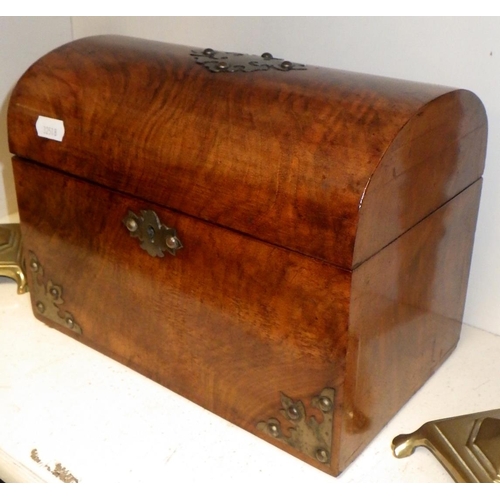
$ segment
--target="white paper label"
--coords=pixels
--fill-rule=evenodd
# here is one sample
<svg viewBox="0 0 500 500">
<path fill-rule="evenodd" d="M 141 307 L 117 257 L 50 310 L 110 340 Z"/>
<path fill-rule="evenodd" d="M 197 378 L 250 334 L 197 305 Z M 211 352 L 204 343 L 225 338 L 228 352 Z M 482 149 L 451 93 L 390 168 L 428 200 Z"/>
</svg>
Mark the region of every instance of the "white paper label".
<svg viewBox="0 0 500 500">
<path fill-rule="evenodd" d="M 39 116 L 36 122 L 36 128 L 38 136 L 57 141 L 61 142 L 63 139 L 65 131 L 64 124 L 62 120 L 55 119 L 43 116 Z"/>
</svg>

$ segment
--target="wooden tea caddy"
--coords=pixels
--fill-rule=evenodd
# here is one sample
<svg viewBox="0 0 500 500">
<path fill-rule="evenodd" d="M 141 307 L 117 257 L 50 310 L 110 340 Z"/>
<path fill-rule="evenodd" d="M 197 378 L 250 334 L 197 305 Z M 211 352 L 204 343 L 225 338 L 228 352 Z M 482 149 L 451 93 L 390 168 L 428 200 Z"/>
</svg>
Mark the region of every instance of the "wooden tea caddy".
<svg viewBox="0 0 500 500">
<path fill-rule="evenodd" d="M 13 91 L 8 112 L 9 145 L 12 153 L 23 241 L 23 257 L 35 316 L 49 325 L 102 352 L 331 475 L 339 474 L 452 352 L 459 338 L 485 159 L 487 124 L 484 108 L 476 96 L 467 91 L 303 65 L 275 58 L 270 54 L 248 56 L 115 36 L 99 36 L 74 41 L 47 54 L 27 70 Z"/>
</svg>

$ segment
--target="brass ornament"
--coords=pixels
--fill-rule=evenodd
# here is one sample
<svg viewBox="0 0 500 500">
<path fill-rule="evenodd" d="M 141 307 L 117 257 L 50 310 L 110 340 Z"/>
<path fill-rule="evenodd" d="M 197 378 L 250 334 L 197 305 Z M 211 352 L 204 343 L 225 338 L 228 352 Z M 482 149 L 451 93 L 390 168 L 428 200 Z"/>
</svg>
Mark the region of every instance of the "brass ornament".
<svg viewBox="0 0 500 500">
<path fill-rule="evenodd" d="M 275 58 L 268 52 L 264 53 L 260 56 L 229 52 L 221 52 L 208 48 L 202 51 L 192 50 L 191 54 L 197 62 L 212 72 L 219 73 L 251 72 L 256 71 L 266 71 L 270 69 L 274 69 L 279 71 L 302 70 L 307 70 L 306 65 L 295 63 L 282 59 Z"/>
<path fill-rule="evenodd" d="M 456 482 L 465 483 L 500 483 L 500 409 L 495 410 L 438 420 L 426 423 L 413 433 L 395 437 L 392 443 L 393 452 L 396 457 L 403 458 L 410 456 L 417 446 L 424 446 L 432 452 Z"/>
<path fill-rule="evenodd" d="M 32 277 L 30 289 L 33 298 L 33 302 L 37 312 L 54 322 L 68 329 L 77 334 L 82 334 L 82 329 L 75 320 L 72 314 L 60 307 L 64 302 L 62 297 L 63 293 L 62 287 L 49 280 L 45 283 L 44 274 L 44 270 L 35 254 L 30 251 L 29 258 L 28 267 Z"/>
<path fill-rule="evenodd" d="M 19 224 L 6 224 L 0 226 L 0 275 L 12 279 L 16 281 L 18 286 L 17 293 L 22 294 L 28 291 L 26 276 L 22 264 L 22 240 L 20 226 Z"/>
<path fill-rule="evenodd" d="M 140 247 L 153 257 L 164 257 L 165 251 L 175 256 L 177 251 L 181 249 L 183 246 L 180 240 L 177 236 L 176 230 L 161 223 L 156 213 L 151 210 L 141 210 L 140 215 L 137 215 L 133 212 L 129 210 L 127 215 L 122 221 L 129 232 L 131 237 L 138 238 L 141 243 Z"/>
<path fill-rule="evenodd" d="M 323 464 L 330 463 L 331 458 L 334 402 L 334 388 L 324 388 L 320 394 L 312 399 L 311 406 L 320 410 L 323 417 L 322 421 L 318 422 L 314 415 L 307 418 L 306 409 L 302 401 L 295 401 L 281 392 L 281 403 L 282 407 L 279 411 L 282 417 L 292 425 L 284 430 L 280 421 L 276 418 L 270 418 L 266 421 L 259 421 L 256 428 L 269 436 L 298 450 Z"/>
</svg>

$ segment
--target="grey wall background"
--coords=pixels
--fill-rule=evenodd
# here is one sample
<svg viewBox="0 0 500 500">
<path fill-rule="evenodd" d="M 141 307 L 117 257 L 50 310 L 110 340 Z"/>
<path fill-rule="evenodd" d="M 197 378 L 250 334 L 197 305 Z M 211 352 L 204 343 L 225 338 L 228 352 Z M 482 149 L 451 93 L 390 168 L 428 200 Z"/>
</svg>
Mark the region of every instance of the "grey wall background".
<svg viewBox="0 0 500 500">
<path fill-rule="evenodd" d="M 299 62 L 470 89 L 484 101 L 489 119 L 489 144 L 480 212 L 464 321 L 477 327 L 500 334 L 500 198 L 497 194 L 500 184 L 500 146 L 497 139 L 500 133 L 500 100 L 498 89 L 500 78 L 500 18 L 478 17 L 276 17 L 74 17 L 70 18 L 0 19 L 0 28 L 3 34 L 0 40 L 0 62 L 8 68 L 1 81 L 0 96 L 3 100 L 0 133 L 0 158 L 2 173 L 0 180 L 0 214 L 15 211 L 15 203 L 6 143 L 5 114 L 7 93 L 22 70 L 47 50 L 70 39 L 97 34 L 113 33 L 203 47 L 260 54 L 265 51 Z M 25 39 L 29 30 L 30 40 Z"/>
<path fill-rule="evenodd" d="M 0 17 L 0 157 L 0 217 L 4 216 L 17 210 L 12 173 L 10 162 L 10 154 L 8 150 L 6 121 L 8 100 L 11 91 L 17 80 L 28 67 L 37 59 L 50 50 L 72 39 L 71 17 Z"/>
</svg>

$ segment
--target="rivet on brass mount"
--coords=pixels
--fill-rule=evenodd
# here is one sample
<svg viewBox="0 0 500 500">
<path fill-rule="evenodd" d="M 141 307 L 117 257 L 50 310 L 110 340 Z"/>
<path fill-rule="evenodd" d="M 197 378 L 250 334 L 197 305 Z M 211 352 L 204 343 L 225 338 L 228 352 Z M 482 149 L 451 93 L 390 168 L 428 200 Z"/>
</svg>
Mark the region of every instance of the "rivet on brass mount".
<svg viewBox="0 0 500 500">
<path fill-rule="evenodd" d="M 238 53 L 216 51 L 212 49 L 208 48 L 202 51 L 192 50 L 191 54 L 197 62 L 212 72 L 219 73 L 251 72 L 256 71 L 266 71 L 270 69 L 274 69 L 279 71 L 302 70 L 307 69 L 305 65 L 291 62 L 286 60 L 275 58 L 268 52 L 263 53 L 261 56 Z"/>
<path fill-rule="evenodd" d="M 314 416 L 307 418 L 304 404 L 300 401 L 295 401 L 281 392 L 281 403 L 282 407 L 279 411 L 286 421 L 294 425 L 283 432 L 281 422 L 276 418 L 270 418 L 266 421 L 260 421 L 257 425 L 258 429 L 273 438 L 294 448 L 324 464 L 330 463 L 331 457 L 332 435 L 333 424 L 334 389 L 325 387 L 318 396 L 312 398 L 311 406 L 320 410 L 323 416 L 322 422 L 318 422 Z"/>
<path fill-rule="evenodd" d="M 18 286 L 17 293 L 22 294 L 28 291 L 26 276 L 22 264 L 22 241 L 20 228 L 20 224 L 6 224 L 0 226 L 0 275 L 15 280 Z"/>
<path fill-rule="evenodd" d="M 392 443 L 393 452 L 396 457 L 403 458 L 410 456 L 416 447 L 421 446 L 425 447 L 431 451 L 445 468 L 456 482 L 465 483 L 479 483 L 500 482 L 500 409 L 427 422 L 413 433 L 395 437 Z"/>
<path fill-rule="evenodd" d="M 73 333 L 82 334 L 82 329 L 76 322 L 72 314 L 64 310 L 60 307 L 64 302 L 62 297 L 63 291 L 62 286 L 54 284 L 50 279 L 45 285 L 44 274 L 44 270 L 35 254 L 29 251 L 29 269 L 32 276 L 30 289 L 37 312 L 46 317 L 55 323 L 70 329 Z"/>
</svg>

